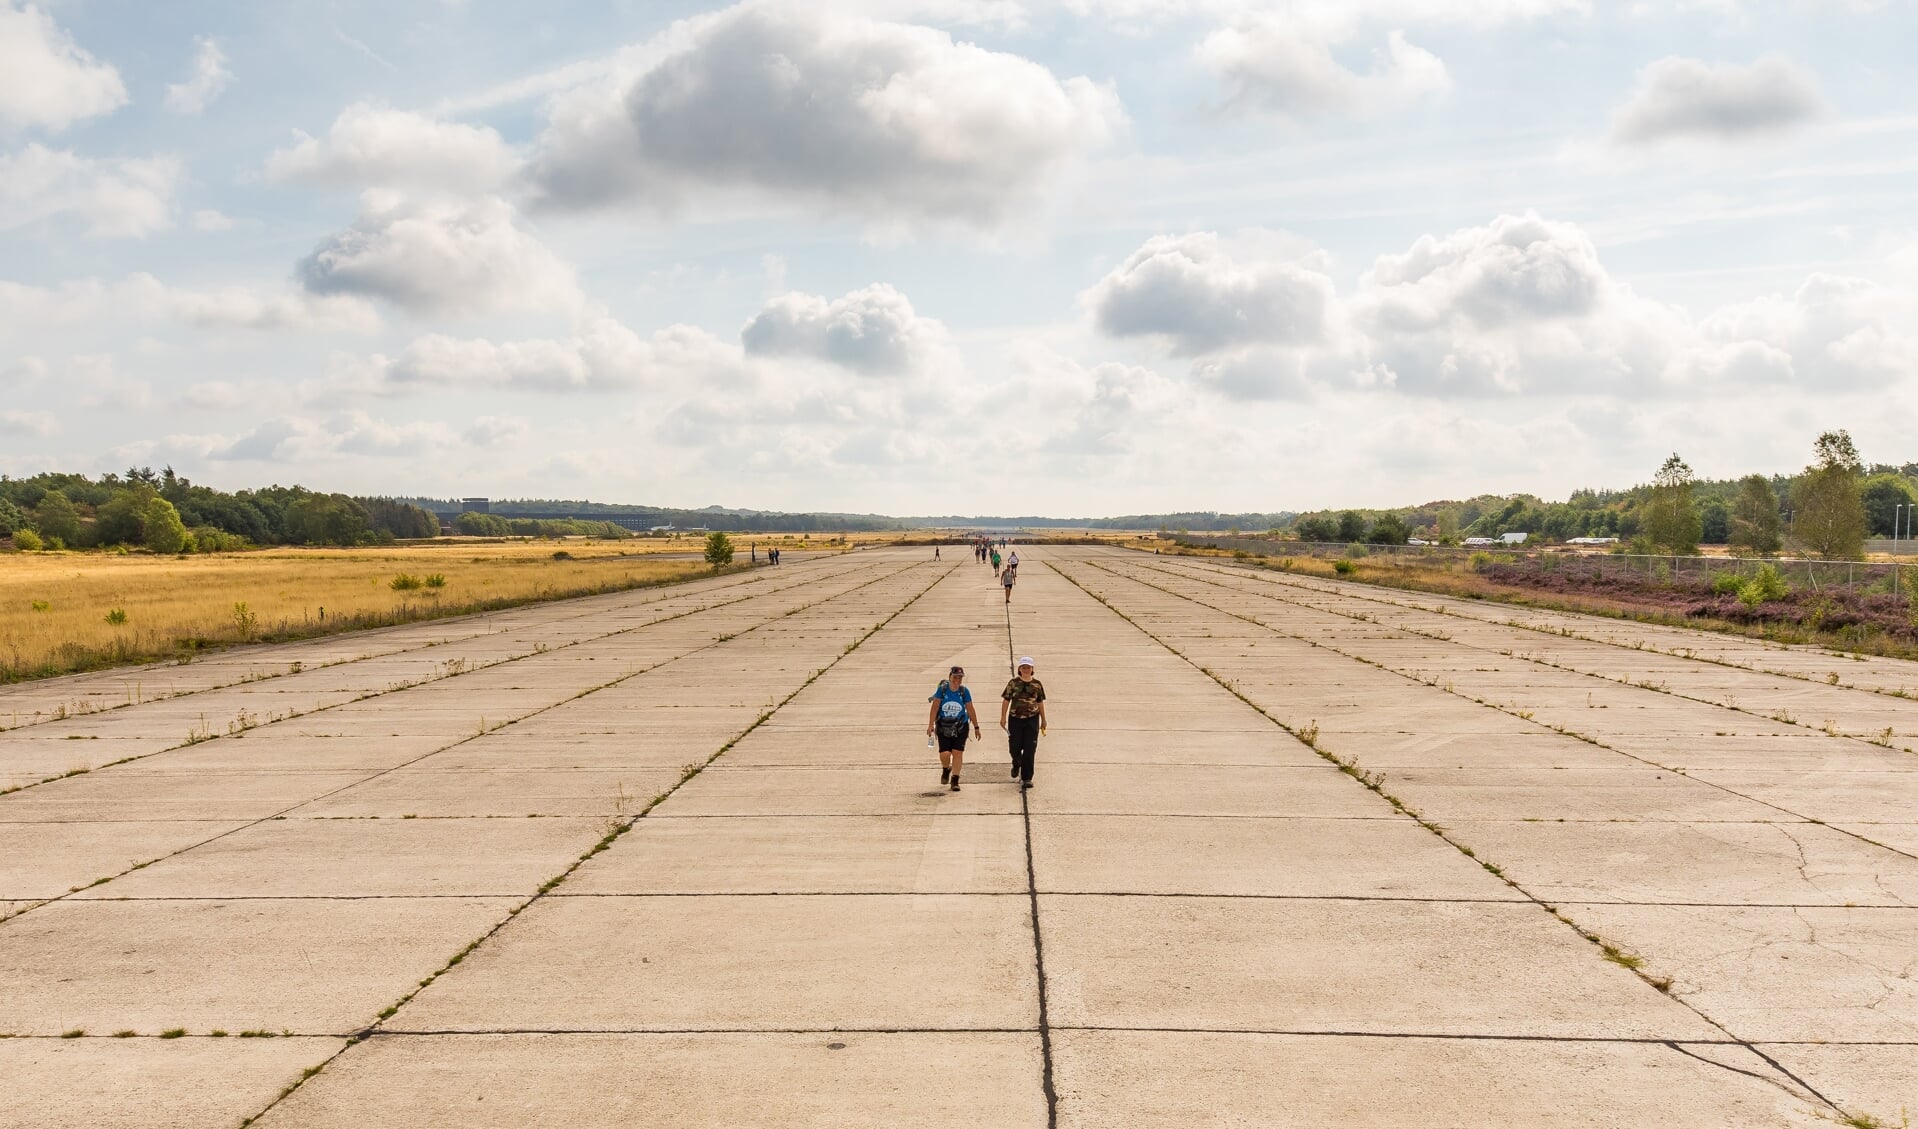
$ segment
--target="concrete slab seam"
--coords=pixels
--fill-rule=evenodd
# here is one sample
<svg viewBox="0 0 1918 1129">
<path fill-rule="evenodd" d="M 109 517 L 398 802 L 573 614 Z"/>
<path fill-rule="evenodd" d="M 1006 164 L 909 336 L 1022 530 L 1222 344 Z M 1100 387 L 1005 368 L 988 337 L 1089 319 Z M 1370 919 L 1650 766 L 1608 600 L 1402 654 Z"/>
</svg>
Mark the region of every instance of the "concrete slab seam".
<svg viewBox="0 0 1918 1129">
<path fill-rule="evenodd" d="M 1798 820 L 1824 826 L 1864 843 L 1918 861 L 1918 855 L 1880 842 L 1862 834 L 1802 814 L 1775 802 L 1749 795 L 1727 785 L 1692 775 L 1681 770 L 1635 753 L 1629 752 L 1587 734 L 1538 720 L 1528 711 L 1515 710 L 1485 699 L 1471 697 L 1446 684 L 1420 678 L 1415 674 L 1400 670 L 1381 662 L 1348 652 L 1330 644 L 1278 628 L 1254 617 L 1211 604 L 1192 596 L 1095 565 L 1113 575 L 1256 626 L 1277 635 L 1332 652 L 1350 660 L 1420 684 L 1562 736 L 1570 737 L 1631 760 L 1672 773 L 1735 797 L 1791 816 Z M 1581 675 L 1589 673 L 1539 660 L 1534 660 L 1504 652 L 1490 652 Z M 1355 617 L 1273 597 L 1259 597 L 1306 608 L 1321 614 L 1338 615 L 1348 619 Z M 1718 708 L 1732 709 L 1745 713 L 1753 712 L 1666 691 L 1661 691 L 1683 699 Z M 1416 630 L 1394 626 L 1389 629 L 1415 635 L 1424 635 Z M 1484 650 L 1447 639 L 1441 641 L 1470 649 Z M 1615 683 L 1642 690 L 1648 688 L 1632 683 Z M 1588 675 L 1609 682 L 1617 682 L 1599 675 Z M 1437 639 L 1436 635 L 1424 637 Z"/>
<path fill-rule="evenodd" d="M 176 752 L 209 741 L 242 735 L 255 729 L 307 718 L 388 695 L 499 667 L 642 630 L 680 619 L 800 587 L 807 582 L 802 580 L 782 587 L 696 608 L 599 635 L 574 640 L 555 647 L 539 645 L 532 651 L 482 664 L 462 664 L 455 670 L 450 664 L 437 675 L 391 684 L 384 689 L 369 691 L 346 700 L 306 711 L 293 711 L 258 724 L 243 724 L 225 734 L 216 734 L 209 731 L 192 731 L 181 744 L 147 753 L 121 758 L 94 768 L 77 769 L 0 790 L 1 797 L 66 779 Z M 426 644 L 414 650 L 424 650 L 437 644 Z"/>
<path fill-rule="evenodd" d="M 159 857 L 135 864 L 117 873 L 101 878 L 56 897 L 33 903 L 5 916 L 0 916 L 0 926 L 33 911 L 66 899 L 79 892 L 94 888 L 152 865 L 172 858 L 271 821 L 282 819 L 301 808 L 330 798 L 340 793 L 365 784 L 424 760 L 459 747 L 470 742 L 562 707 L 591 695 L 660 669 L 678 661 L 720 646 L 739 636 L 750 633 L 793 614 L 846 596 L 877 583 L 901 575 L 915 566 L 910 565 L 902 568 L 786 612 L 745 629 L 662 660 L 642 669 L 631 671 L 611 680 L 585 689 L 561 701 L 547 705 L 455 741 L 336 788 L 319 796 L 312 797 L 268 815 L 228 830 Z M 608 638 L 634 630 L 640 629 L 726 605 L 713 605 L 637 627 L 614 632 L 599 638 Z M 467 673 L 519 660 L 515 658 L 460 672 Z M 390 690 L 377 693 L 395 693 L 399 690 Z M 445 677 L 459 677 L 457 673 Z M 443 681 L 443 678 L 429 681 Z M 599 640 L 581 640 L 585 642 Z M 157 753 L 148 756 L 161 755 Z"/>
<path fill-rule="evenodd" d="M 1139 567 L 1165 575 L 1194 580 L 1255 598 L 1290 604 L 1321 614 L 1366 622 L 1411 635 L 1448 643 L 1463 649 L 1499 656 L 1634 689 L 1657 693 L 1782 724 L 1788 724 L 1835 738 L 1860 741 L 1877 747 L 1891 748 L 1889 735 L 1881 739 L 1861 734 L 1838 731 L 1794 719 L 1789 713 L 1767 714 L 1735 704 L 1682 693 L 1670 687 L 1646 681 L 1637 682 L 1555 662 L 1514 650 L 1502 650 L 1458 640 L 1447 635 L 1427 631 L 1401 623 L 1387 623 L 1356 614 L 1304 601 L 1250 591 L 1202 579 L 1191 574 L 1141 563 Z M 1824 685 L 1810 678 L 1733 666 L 1751 672 L 1803 681 L 1815 686 Z M 1355 596 L 1382 605 L 1410 611 L 1424 610 L 1391 601 L 1364 596 Z M 1594 644 L 1629 652 L 1634 649 L 1603 641 L 1573 636 Z M 1528 629 L 1519 624 L 1469 617 L 1487 625 Z M 1275 580 L 1273 586 L 1315 592 L 1320 590 Z M 1659 652 L 1686 661 L 1713 662 L 1693 655 Z M 1847 686 L 1842 689 L 1872 693 L 1883 692 Z"/>
<path fill-rule="evenodd" d="M 958 567 L 954 564 L 859 637 L 823 667 L 809 675 L 803 682 L 700 764 L 686 771 L 677 783 L 653 799 L 646 807 L 621 823 L 508 914 L 381 1013 L 372 1024 L 349 1037 L 346 1044 L 309 1069 L 258 1112 L 239 1123 L 245 1129 L 273 1109 L 352 1047 L 380 1033 L 380 1026 L 424 990 L 557 887 L 593 857 L 607 849 L 650 812 L 776 714 L 782 708 L 914 604 Z M 819 602 L 824 603 L 883 580 L 895 577 L 922 566 L 912 565 Z"/>
<path fill-rule="evenodd" d="M 1385 791 L 1377 774 L 1364 772 L 1358 765 L 1319 747 L 1315 726 L 1310 738 L 1278 719 L 1209 669 L 1193 660 L 1129 616 L 1103 597 L 1087 588 L 1067 572 L 1049 564 L 1053 571 L 1163 647 L 1200 671 L 1216 683 L 1364 786 L 1388 801 L 1394 808 L 1475 862 L 1537 906 L 1575 931 L 1586 940 L 1600 947 L 1606 958 L 1625 967 L 1642 981 L 1691 1011 L 1737 1044 L 1776 1069 L 1829 1109 L 1842 1114 L 1842 1109 L 1822 1093 L 1747 1041 L 1734 1036 L 1719 1023 L 1687 1001 L 1670 996 L 1666 989 L 1624 960 L 1623 954 L 1594 934 L 1586 930 L 1507 876 L 1496 865 L 1477 858 L 1476 854 L 1447 836 L 1442 828 L 1425 819 L 1396 797 Z M 1156 586 L 1093 564 L 1092 567 L 1148 588 Z M 1156 590 L 1209 608 L 1203 602 L 1162 589 Z M 1784 1088 L 1774 1079 L 1770 1084 Z M 1344 654 L 1334 648 L 1326 647 L 1335 653 Z M 1221 613 L 1244 619 L 1230 612 Z"/>
</svg>

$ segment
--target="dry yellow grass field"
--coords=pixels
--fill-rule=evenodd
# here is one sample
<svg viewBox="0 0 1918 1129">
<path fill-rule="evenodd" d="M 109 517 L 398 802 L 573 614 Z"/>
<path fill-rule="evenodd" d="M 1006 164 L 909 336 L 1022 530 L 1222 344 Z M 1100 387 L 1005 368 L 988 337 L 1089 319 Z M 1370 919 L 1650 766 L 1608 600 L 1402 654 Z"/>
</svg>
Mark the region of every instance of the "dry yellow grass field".
<svg viewBox="0 0 1918 1129">
<path fill-rule="evenodd" d="M 256 639 L 296 638 L 453 615 L 522 603 L 672 582 L 712 572 L 696 555 L 703 545 L 689 536 L 680 540 L 529 542 L 444 542 L 366 549 L 284 549 L 183 558 L 92 553 L 17 553 L 0 555 L 0 681 L 11 681 L 181 655 L 203 647 Z M 396 590 L 392 583 L 402 573 L 420 580 L 421 587 Z M 425 587 L 428 576 L 443 576 L 444 586 Z M 558 550 L 572 559 L 553 559 Z"/>
</svg>

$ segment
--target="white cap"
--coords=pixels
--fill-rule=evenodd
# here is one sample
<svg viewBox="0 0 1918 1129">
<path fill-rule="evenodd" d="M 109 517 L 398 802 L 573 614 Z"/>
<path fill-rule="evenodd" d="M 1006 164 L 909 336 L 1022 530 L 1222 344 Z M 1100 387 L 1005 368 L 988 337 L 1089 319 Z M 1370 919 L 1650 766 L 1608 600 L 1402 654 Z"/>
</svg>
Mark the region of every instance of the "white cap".
<svg viewBox="0 0 1918 1129">
<path fill-rule="evenodd" d="M 1037 667 L 1032 658 L 1028 656 L 1020 656 L 1017 661 L 1016 667 L 1033 666 Z"/>
</svg>

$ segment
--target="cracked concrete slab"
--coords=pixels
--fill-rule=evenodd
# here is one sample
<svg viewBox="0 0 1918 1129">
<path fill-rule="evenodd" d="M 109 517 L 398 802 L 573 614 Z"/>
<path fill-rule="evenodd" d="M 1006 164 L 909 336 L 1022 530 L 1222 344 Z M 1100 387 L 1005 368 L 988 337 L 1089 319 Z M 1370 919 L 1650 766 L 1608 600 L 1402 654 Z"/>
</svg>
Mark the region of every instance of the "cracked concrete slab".
<svg viewBox="0 0 1918 1129">
<path fill-rule="evenodd" d="M 842 895 L 749 897 L 719 895 L 700 897 L 577 897 L 542 900 L 515 920 L 511 933 L 482 948 L 420 995 L 388 1027 L 399 1031 L 572 1030 L 1000 1029 L 1035 1026 L 1037 1010 L 1027 898 L 1018 896 L 950 895 Z"/>
<path fill-rule="evenodd" d="M 1673 995 L 1704 1012 L 1738 1037 L 1752 1041 L 1918 1041 L 1918 909 L 1874 907 L 1754 907 L 1632 906 L 1585 903 L 1562 906 L 1575 920 L 1644 960 L 1647 973 L 1671 978 Z"/>
<path fill-rule="evenodd" d="M 1454 821 L 1447 825 L 1455 839 L 1488 859 L 1502 860 L 1508 875 L 1537 897 L 1554 902 L 1653 902 L 1676 903 L 1918 906 L 1918 861 L 1871 845 L 1833 828 L 1803 823 L 1599 823 L 1540 821 Z"/>
<path fill-rule="evenodd" d="M 475 1129 L 521 1129 L 525 1126 L 564 1125 L 589 1129 L 668 1124 L 685 1129 L 732 1129 L 743 1124 L 778 1129 L 894 1129 L 907 1125 L 941 1129 L 1044 1125 L 1046 1117 L 1039 1042 L 1035 1033 L 822 1033 L 548 1034 L 385 1036 L 364 1044 L 258 1123 L 262 1129 L 356 1129 L 368 1125 L 458 1125 Z"/>
<path fill-rule="evenodd" d="M 1016 815 L 928 814 L 907 818 L 850 816 L 805 818 L 718 817 L 694 820 L 644 819 L 612 850 L 590 860 L 564 888 L 567 896 L 594 894 L 1018 893 L 1026 891 L 1023 824 Z"/>
<path fill-rule="evenodd" d="M 1606 1038 L 1709 1039 L 1718 1034 L 1709 1024 L 1625 971 L 1602 961 L 1597 950 L 1531 904 L 1382 902 L 1043 895 L 1041 903 L 1053 1016 L 1062 1026 L 1317 1031 Z"/>
<path fill-rule="evenodd" d="M 0 924 L 0 1033 L 54 1035 L 77 1028 L 97 1035 L 127 1028 L 149 1034 L 177 1027 L 198 1035 L 220 1028 L 235 1034 L 252 1029 L 299 1034 L 344 1034 L 358 1028 L 508 913 L 514 899 L 425 898 L 356 900 L 306 899 L 107 902 L 59 901 Z"/>
<path fill-rule="evenodd" d="M 182 1038 L 165 1040 L 148 1038 L 13 1039 L 0 1041 L 0 1075 L 8 1080 L 0 1089 L 0 1125 L 55 1129 L 98 1129 L 102 1126 L 140 1126 L 144 1129 L 201 1129 L 210 1125 L 235 1125 L 263 1107 L 307 1069 L 324 1061 L 344 1044 L 333 1038 Z"/>
<path fill-rule="evenodd" d="M 1060 1077 L 1059 1125 L 1071 1129 L 1123 1125 L 1147 1129 L 1254 1125 L 1311 1129 L 1329 1125 L 1414 1125 L 1436 1129 L 1479 1129 L 1490 1124 L 1572 1128 L 1690 1124 L 1812 1128 L 1829 1124 L 1813 1101 L 1794 1095 L 1789 1084 L 1757 1056 L 1740 1048 L 1721 1048 L 1736 1070 L 1711 1065 L 1663 1043 L 1482 1040 L 1271 1034 L 1065 1030 L 1054 1035 Z"/>
<path fill-rule="evenodd" d="M 154 864 L 114 882 L 75 895 L 76 899 L 291 897 L 368 898 L 407 896 L 525 896 L 593 844 L 606 830 L 603 818 L 481 819 L 284 820 L 259 823 Z"/>
<path fill-rule="evenodd" d="M 1488 883 L 1481 868 L 1422 828 L 1402 819 L 1254 818 L 1034 815 L 1032 821 L 1033 856 L 1041 892 L 1229 895 L 1279 897 L 1399 898 L 1522 901 L 1525 896 L 1498 883 Z"/>
</svg>

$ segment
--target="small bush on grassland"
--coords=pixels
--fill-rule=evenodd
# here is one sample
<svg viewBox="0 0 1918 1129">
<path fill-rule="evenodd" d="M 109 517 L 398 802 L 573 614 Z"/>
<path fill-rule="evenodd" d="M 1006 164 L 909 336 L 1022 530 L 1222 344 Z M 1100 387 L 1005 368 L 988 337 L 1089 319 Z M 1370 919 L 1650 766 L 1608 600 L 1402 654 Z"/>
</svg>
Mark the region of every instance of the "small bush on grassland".
<svg viewBox="0 0 1918 1129">
<path fill-rule="evenodd" d="M 1718 572 L 1713 574 L 1710 587 L 1713 593 L 1719 595 L 1729 595 L 1739 593 L 1747 582 L 1735 572 Z"/>
<path fill-rule="evenodd" d="M 1750 580 L 1744 583 L 1738 590 L 1738 598 L 1747 608 L 1754 608 L 1765 602 L 1784 598 L 1792 589 L 1772 564 L 1763 564 Z"/>
<path fill-rule="evenodd" d="M 1351 542 L 1346 547 L 1345 552 L 1345 556 L 1349 558 L 1362 558 L 1368 555 L 1369 550 L 1362 543 L 1356 542 Z"/>
<path fill-rule="evenodd" d="M 203 553 L 219 553 L 240 551 L 250 547 L 250 542 L 244 537 L 223 531 L 211 526 L 195 526 L 190 532 L 190 540 L 196 552 Z"/>
<path fill-rule="evenodd" d="M 424 581 L 420 578 L 408 573 L 400 573 L 391 580 L 390 587 L 396 591 L 407 591 L 416 590 L 424 587 Z"/>
<path fill-rule="evenodd" d="M 434 573 L 424 577 L 424 586 L 430 589 L 441 589 L 445 587 L 447 582 L 445 575 L 438 573 Z"/>
<path fill-rule="evenodd" d="M 1340 559 L 1333 562 L 1333 566 L 1336 573 L 1342 575 L 1348 575 L 1354 573 L 1357 567 L 1351 560 Z"/>
<path fill-rule="evenodd" d="M 1492 563 L 1493 558 L 1490 553 L 1482 551 L 1474 551 L 1468 559 L 1470 566 L 1475 570 L 1480 570 Z"/>
<path fill-rule="evenodd" d="M 116 608 L 109 611 L 105 617 L 105 621 L 109 624 L 115 626 L 124 626 L 128 621 L 128 617 L 124 609 Z"/>
<path fill-rule="evenodd" d="M 573 555 L 567 550 L 562 549 L 552 552 L 551 559 L 558 561 L 573 559 Z"/>
<path fill-rule="evenodd" d="M 706 562 L 717 568 L 731 563 L 736 550 L 730 538 L 724 532 L 713 532 L 706 537 L 704 555 Z"/>
<path fill-rule="evenodd" d="M 12 538 L 14 546 L 16 550 L 32 552 L 40 551 L 44 548 L 44 544 L 39 536 L 32 530 L 22 528 L 15 531 Z"/>
</svg>

